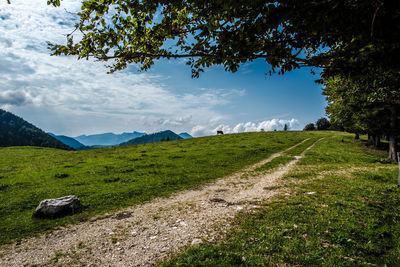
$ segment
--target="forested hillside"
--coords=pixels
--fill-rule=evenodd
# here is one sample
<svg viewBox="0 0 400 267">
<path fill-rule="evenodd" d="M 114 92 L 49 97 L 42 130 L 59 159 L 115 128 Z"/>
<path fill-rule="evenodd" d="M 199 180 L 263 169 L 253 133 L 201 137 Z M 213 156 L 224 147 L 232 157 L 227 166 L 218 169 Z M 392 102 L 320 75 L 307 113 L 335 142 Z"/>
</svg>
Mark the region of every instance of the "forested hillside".
<svg viewBox="0 0 400 267">
<path fill-rule="evenodd" d="M 55 138 L 66 145 L 71 147 L 77 150 L 87 149 L 89 147 L 87 147 L 83 144 L 73 138 L 63 135 L 55 135 L 52 133 L 47 133 L 51 136 Z"/>
<path fill-rule="evenodd" d="M 182 137 L 173 132 L 169 130 L 151 134 L 136 138 L 121 144 L 122 145 L 128 145 L 141 144 L 158 142 L 165 141 L 170 141 L 183 139 Z"/>
<path fill-rule="evenodd" d="M 56 148 L 64 149 L 68 150 L 72 150 L 72 148 L 64 144 L 30 123 L 19 117 L 11 113 L 4 110 L 0 109 L 0 147 L 17 146 L 36 146 Z"/>
</svg>

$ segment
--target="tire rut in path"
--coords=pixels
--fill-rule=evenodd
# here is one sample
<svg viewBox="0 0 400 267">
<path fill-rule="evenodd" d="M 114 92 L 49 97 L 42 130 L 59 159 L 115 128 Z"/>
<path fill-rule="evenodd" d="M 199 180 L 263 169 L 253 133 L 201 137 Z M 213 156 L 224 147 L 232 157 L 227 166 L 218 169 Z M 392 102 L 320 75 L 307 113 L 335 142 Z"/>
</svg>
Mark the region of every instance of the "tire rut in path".
<svg viewBox="0 0 400 267">
<path fill-rule="evenodd" d="M 320 139 L 315 142 L 292 161 L 270 173 L 253 175 L 250 172 L 310 139 L 306 139 L 301 142 L 281 152 L 273 154 L 268 158 L 240 172 L 205 185 L 198 189 L 182 191 L 174 194 L 168 198 L 157 198 L 150 202 L 132 207 L 116 213 L 101 216 L 81 224 L 68 226 L 45 235 L 24 240 L 18 245 L 14 244 L 1 247 L 0 266 L 30 266 L 34 264 L 41 266 L 69 265 L 76 266 L 82 265 L 107 266 L 148 266 L 175 253 L 186 246 L 207 242 L 212 242 L 220 238 L 230 229 L 232 220 L 240 210 L 251 210 L 267 199 L 279 193 L 277 185 L 277 180 L 287 173 L 307 151 L 313 147 Z"/>
</svg>

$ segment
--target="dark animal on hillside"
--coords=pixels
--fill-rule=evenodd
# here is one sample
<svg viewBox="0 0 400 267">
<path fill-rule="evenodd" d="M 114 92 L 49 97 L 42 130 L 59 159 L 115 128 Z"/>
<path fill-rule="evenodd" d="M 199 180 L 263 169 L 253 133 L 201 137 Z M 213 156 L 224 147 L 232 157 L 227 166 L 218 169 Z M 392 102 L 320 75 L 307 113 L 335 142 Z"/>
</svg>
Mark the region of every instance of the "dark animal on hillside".
<svg viewBox="0 0 400 267">
<path fill-rule="evenodd" d="M 223 131 L 218 130 L 217 133 L 217 135 L 223 135 L 224 134 Z"/>
</svg>

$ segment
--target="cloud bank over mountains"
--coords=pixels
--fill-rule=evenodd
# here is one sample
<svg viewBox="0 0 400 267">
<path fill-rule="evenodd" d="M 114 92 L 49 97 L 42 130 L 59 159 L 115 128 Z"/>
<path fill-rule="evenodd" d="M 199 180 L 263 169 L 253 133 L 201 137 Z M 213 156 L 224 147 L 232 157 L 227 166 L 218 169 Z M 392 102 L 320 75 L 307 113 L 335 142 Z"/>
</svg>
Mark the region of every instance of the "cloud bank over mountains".
<svg viewBox="0 0 400 267">
<path fill-rule="evenodd" d="M 239 123 L 234 126 L 227 125 L 223 124 L 218 125 L 215 127 L 211 126 L 197 125 L 191 129 L 191 135 L 196 136 L 215 135 L 218 130 L 222 130 L 225 133 L 229 133 L 252 132 L 258 132 L 262 130 L 267 131 L 282 130 L 285 124 L 288 126 L 289 130 L 295 130 L 299 129 L 299 121 L 293 118 L 289 120 L 278 119 L 274 119 L 258 122 L 249 122 Z"/>
</svg>

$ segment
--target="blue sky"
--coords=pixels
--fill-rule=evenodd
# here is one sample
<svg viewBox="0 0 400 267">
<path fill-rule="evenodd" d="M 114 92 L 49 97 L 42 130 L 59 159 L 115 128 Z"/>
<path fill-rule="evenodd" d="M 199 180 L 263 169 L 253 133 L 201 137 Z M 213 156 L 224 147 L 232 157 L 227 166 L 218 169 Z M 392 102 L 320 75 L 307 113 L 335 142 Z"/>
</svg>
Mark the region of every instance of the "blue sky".
<svg viewBox="0 0 400 267">
<path fill-rule="evenodd" d="M 309 69 L 296 70 L 282 75 L 265 75 L 270 68 L 261 60 L 245 64 L 235 73 L 228 73 L 218 66 L 207 69 L 198 79 L 192 79 L 190 70 L 183 60 L 168 61 L 164 60 L 157 62 L 150 71 L 138 73 L 136 66 L 132 65 L 124 71 L 108 75 L 103 63 L 83 60 L 78 62 L 75 57 L 50 57 L 46 46 L 47 41 L 65 43 L 65 35 L 72 30 L 76 17 L 65 11 L 76 12 L 80 6 L 80 0 L 64 0 L 61 8 L 48 7 L 45 0 L 13 0 L 11 5 L 7 5 L 5 1 L 0 1 L 0 107 L 12 112 L 46 131 L 73 136 L 106 132 L 143 131 L 148 133 L 169 129 L 178 132 L 188 132 L 195 136 L 212 135 L 218 128 L 228 132 L 234 132 L 282 129 L 285 122 L 292 129 L 302 129 L 305 124 L 315 121 L 325 115 L 324 108 L 326 104 L 319 85 L 314 82 L 319 76 L 311 75 Z"/>
</svg>

